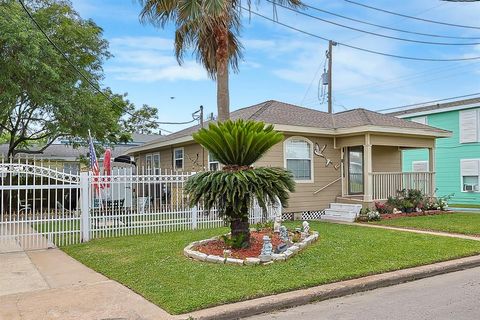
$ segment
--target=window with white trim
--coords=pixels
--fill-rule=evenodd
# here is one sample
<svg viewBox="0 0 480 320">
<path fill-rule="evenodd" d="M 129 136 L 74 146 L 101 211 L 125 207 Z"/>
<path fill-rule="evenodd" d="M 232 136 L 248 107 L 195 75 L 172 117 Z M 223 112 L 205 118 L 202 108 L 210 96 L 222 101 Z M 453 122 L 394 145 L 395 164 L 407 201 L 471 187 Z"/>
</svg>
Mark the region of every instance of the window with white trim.
<svg viewBox="0 0 480 320">
<path fill-rule="evenodd" d="M 292 172 L 296 181 L 302 182 L 309 182 L 313 181 L 313 169 L 312 148 L 312 144 L 309 140 L 300 137 L 296 138 L 295 137 L 286 140 L 284 144 L 285 156 L 285 165 L 286 169 Z"/>
<path fill-rule="evenodd" d="M 216 157 L 210 152 L 209 151 L 208 158 L 208 170 L 211 171 L 216 171 L 220 170 L 220 163 Z"/>
<path fill-rule="evenodd" d="M 460 143 L 471 143 L 480 142 L 480 109 L 470 109 L 468 110 L 463 110 L 459 112 L 459 123 L 460 139 Z"/>
<path fill-rule="evenodd" d="M 177 170 L 183 170 L 184 166 L 184 149 L 183 147 L 181 148 L 175 148 L 174 151 L 174 169 Z"/>
<path fill-rule="evenodd" d="M 462 190 L 464 192 L 479 192 L 480 178 L 480 159 L 461 159 L 461 168 Z"/>
<path fill-rule="evenodd" d="M 147 154 L 146 157 L 145 168 L 146 166 L 146 174 L 149 175 L 155 174 L 156 175 L 160 174 L 160 154 L 158 153 L 155 153 L 151 154 Z"/>
<path fill-rule="evenodd" d="M 412 172 L 428 172 L 429 168 L 429 162 L 427 161 L 413 161 L 412 164 Z"/>
<path fill-rule="evenodd" d="M 420 117 L 416 117 L 409 119 L 413 122 L 414 122 L 426 125 L 428 124 L 427 122 L 427 118 L 426 116 L 422 116 Z"/>
</svg>

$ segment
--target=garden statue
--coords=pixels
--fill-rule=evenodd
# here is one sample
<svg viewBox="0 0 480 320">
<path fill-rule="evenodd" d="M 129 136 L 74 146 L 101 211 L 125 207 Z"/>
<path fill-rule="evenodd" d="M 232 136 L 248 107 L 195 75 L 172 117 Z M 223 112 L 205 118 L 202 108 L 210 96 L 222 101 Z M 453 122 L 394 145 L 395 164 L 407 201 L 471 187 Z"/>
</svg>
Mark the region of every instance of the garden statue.
<svg viewBox="0 0 480 320">
<path fill-rule="evenodd" d="M 288 231 L 286 227 L 284 226 L 280 226 L 279 232 L 280 234 L 280 238 L 283 243 L 287 243 L 289 242 Z"/>
<path fill-rule="evenodd" d="M 272 260 L 273 247 L 269 236 L 265 235 L 264 237 L 263 235 L 263 245 L 259 258 L 262 262 L 267 262 Z"/>
<path fill-rule="evenodd" d="M 282 253 L 288 249 L 290 242 L 290 240 L 288 236 L 288 231 L 286 227 L 281 225 L 279 230 L 281 242 L 277 247 L 275 251 L 276 254 Z"/>
<path fill-rule="evenodd" d="M 274 222 L 274 232 L 279 232 L 281 227 L 282 217 L 281 219 L 281 214 L 277 214 L 275 217 Z"/>
<path fill-rule="evenodd" d="M 302 237 L 303 239 L 308 237 L 310 234 L 310 227 L 308 222 L 306 221 L 305 220 L 302 224 Z"/>
</svg>

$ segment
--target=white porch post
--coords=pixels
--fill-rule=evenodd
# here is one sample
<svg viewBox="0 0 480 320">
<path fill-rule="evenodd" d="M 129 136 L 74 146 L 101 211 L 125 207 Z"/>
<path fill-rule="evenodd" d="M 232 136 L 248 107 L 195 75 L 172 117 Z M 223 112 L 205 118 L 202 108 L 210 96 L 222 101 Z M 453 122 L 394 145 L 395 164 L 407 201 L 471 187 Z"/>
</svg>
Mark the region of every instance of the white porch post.
<svg viewBox="0 0 480 320">
<path fill-rule="evenodd" d="M 364 201 L 373 201 L 373 178 L 371 174 L 372 172 L 372 146 L 370 142 L 370 136 L 368 133 L 365 137 L 364 152 Z"/>
<path fill-rule="evenodd" d="M 436 174 L 435 153 L 435 147 L 432 147 L 428 149 L 429 151 L 429 172 L 432 172 L 430 184 L 430 191 L 431 195 L 435 196 L 436 182 L 435 176 Z"/>
</svg>

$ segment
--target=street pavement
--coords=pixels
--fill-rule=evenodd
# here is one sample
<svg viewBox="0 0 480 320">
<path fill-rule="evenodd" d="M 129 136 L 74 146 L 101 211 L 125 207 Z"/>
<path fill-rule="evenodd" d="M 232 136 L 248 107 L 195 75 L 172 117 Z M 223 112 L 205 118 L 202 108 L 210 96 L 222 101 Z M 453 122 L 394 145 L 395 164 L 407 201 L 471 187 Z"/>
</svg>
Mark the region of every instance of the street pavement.
<svg viewBox="0 0 480 320">
<path fill-rule="evenodd" d="M 248 318 L 252 320 L 266 320 L 270 319 L 285 320 L 321 320 L 325 319 L 348 320 L 373 320 L 377 319 L 400 320 L 406 319 L 411 320 L 467 320 L 480 319 L 480 268 L 466 270 L 442 275 L 402 284 L 329 300 L 285 310 Z"/>
</svg>

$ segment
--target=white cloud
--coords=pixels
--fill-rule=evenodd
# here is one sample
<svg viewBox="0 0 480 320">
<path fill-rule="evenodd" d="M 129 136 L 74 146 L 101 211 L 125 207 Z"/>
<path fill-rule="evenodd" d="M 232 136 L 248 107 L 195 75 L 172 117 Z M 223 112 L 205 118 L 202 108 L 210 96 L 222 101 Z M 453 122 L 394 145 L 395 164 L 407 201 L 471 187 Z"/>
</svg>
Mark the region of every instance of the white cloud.
<svg viewBox="0 0 480 320">
<path fill-rule="evenodd" d="M 173 40 L 159 37 L 146 37 L 125 37 L 110 39 L 111 49 L 114 56 L 109 66 L 105 68 L 106 72 L 112 74 L 115 79 L 138 82 L 173 81 L 185 80 L 194 81 L 199 81 L 208 79 L 207 74 L 203 67 L 191 59 L 187 60 L 180 66 L 174 56 L 173 51 Z"/>
</svg>

